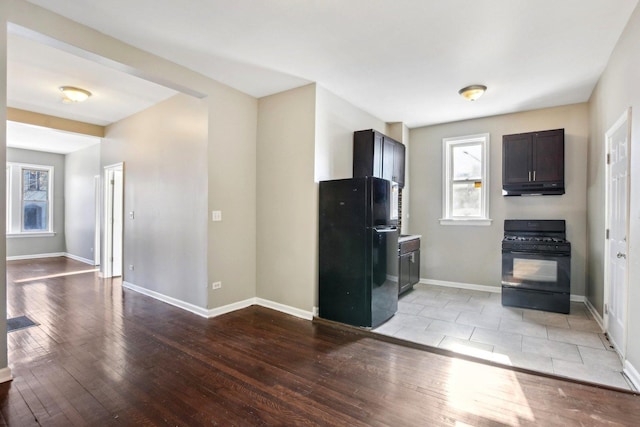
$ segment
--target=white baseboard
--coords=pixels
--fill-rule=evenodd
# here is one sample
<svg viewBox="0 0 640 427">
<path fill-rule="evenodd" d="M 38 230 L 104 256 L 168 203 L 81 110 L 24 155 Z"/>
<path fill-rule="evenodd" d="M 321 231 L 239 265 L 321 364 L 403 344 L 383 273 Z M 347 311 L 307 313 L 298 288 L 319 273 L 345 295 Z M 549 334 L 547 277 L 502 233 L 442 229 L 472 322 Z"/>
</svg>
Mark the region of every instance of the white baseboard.
<svg viewBox="0 0 640 427">
<path fill-rule="evenodd" d="M 600 327 L 602 331 L 605 331 L 603 318 L 600 314 L 591 303 L 588 299 L 585 298 L 585 304 L 591 314 Z"/>
<path fill-rule="evenodd" d="M 458 282 L 445 281 L 433 279 L 429 279 L 421 278 L 419 283 L 452 288 L 459 288 L 464 289 L 481 291 L 493 293 L 501 293 L 501 286 L 492 286 L 473 284 Z"/>
<path fill-rule="evenodd" d="M 258 305 L 298 317 L 307 320 L 313 319 L 313 313 L 283 304 L 260 298 L 255 297 L 223 306 L 210 309 L 206 309 L 163 294 L 136 285 L 129 282 L 123 281 L 123 287 L 153 298 L 193 313 L 202 317 L 209 318 L 214 317 L 248 307 L 252 305 Z"/>
<path fill-rule="evenodd" d="M 126 288 L 147 296 L 151 297 L 166 303 L 196 314 L 202 317 L 208 317 L 208 310 L 204 308 L 186 302 L 160 293 L 155 291 L 138 286 L 129 282 L 123 281 L 122 286 Z"/>
<path fill-rule="evenodd" d="M 640 391 L 640 374 L 630 362 L 627 359 L 624 363 L 623 372 L 631 382 L 636 391 Z"/>
<path fill-rule="evenodd" d="M 60 252 L 56 253 L 51 253 L 39 254 L 25 255 L 11 256 L 7 256 L 6 259 L 7 261 L 20 260 L 33 259 L 42 258 L 63 257 L 67 255 L 63 252 Z"/>
<path fill-rule="evenodd" d="M 272 301 L 260 298 L 256 298 L 256 304 L 261 306 L 285 313 L 297 317 L 307 320 L 313 320 L 313 313 L 308 311 L 303 310 Z"/>
<path fill-rule="evenodd" d="M 13 378 L 11 373 L 11 369 L 9 367 L 5 367 L 5 368 L 0 369 L 0 383 L 11 381 Z"/>
<path fill-rule="evenodd" d="M 421 278 L 420 283 L 424 284 L 428 284 L 438 286 L 454 288 L 459 288 L 464 289 L 481 291 L 493 293 L 501 293 L 501 285 L 493 286 L 455 282 Z M 584 296 L 571 294 L 570 297 L 570 301 L 576 302 L 580 302 L 585 303 L 586 299 Z"/>
<path fill-rule="evenodd" d="M 243 309 L 256 304 L 256 298 L 250 298 L 245 300 L 223 306 L 210 309 L 206 312 L 208 313 L 206 317 L 210 318 L 229 313 L 238 310 Z"/>
<path fill-rule="evenodd" d="M 89 259 L 74 255 L 69 253 L 65 253 L 64 256 L 68 258 L 94 266 L 96 265 L 94 260 Z"/>
</svg>

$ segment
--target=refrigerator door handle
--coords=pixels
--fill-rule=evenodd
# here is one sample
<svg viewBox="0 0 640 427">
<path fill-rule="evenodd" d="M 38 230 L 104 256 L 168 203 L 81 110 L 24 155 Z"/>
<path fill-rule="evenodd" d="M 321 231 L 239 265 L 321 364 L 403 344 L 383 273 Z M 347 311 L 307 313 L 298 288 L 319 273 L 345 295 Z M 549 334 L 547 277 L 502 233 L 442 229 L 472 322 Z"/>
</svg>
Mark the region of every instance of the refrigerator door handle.
<svg viewBox="0 0 640 427">
<path fill-rule="evenodd" d="M 388 233 L 397 231 L 397 227 L 393 226 L 389 227 L 383 227 L 377 228 L 379 227 L 374 227 L 374 231 L 378 233 Z"/>
</svg>

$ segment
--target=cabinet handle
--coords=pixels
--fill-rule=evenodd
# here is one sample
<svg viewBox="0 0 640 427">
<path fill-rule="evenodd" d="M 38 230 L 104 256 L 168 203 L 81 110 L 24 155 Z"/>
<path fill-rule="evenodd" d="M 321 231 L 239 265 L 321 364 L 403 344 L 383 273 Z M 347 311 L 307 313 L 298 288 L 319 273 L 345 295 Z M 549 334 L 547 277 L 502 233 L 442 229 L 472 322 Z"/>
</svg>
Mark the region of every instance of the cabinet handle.
<svg viewBox="0 0 640 427">
<path fill-rule="evenodd" d="M 529 171 L 528 174 L 528 181 L 531 182 L 531 171 Z"/>
<path fill-rule="evenodd" d="M 533 174 L 533 181 L 536 181 L 536 172 L 534 169 Z"/>
</svg>

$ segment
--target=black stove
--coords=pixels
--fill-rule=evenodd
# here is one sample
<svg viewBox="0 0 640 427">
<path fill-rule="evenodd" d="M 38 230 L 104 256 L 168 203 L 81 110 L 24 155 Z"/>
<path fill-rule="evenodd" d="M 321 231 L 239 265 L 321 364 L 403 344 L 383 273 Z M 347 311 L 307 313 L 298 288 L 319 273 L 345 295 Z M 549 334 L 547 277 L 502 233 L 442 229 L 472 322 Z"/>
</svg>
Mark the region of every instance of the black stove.
<svg viewBox="0 0 640 427">
<path fill-rule="evenodd" d="M 568 313 L 570 308 L 570 268 L 571 246 L 566 237 L 566 225 L 564 220 L 504 220 L 504 237 L 502 241 L 502 301 L 504 305 L 564 313 Z"/>
</svg>

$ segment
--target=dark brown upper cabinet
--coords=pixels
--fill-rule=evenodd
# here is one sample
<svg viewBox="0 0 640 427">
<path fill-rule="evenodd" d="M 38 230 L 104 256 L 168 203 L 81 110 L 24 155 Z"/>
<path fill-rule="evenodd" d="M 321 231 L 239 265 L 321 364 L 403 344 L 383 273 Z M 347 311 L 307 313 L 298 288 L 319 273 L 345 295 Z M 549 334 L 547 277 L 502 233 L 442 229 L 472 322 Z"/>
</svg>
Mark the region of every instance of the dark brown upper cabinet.
<svg viewBox="0 0 640 427">
<path fill-rule="evenodd" d="M 509 135 L 503 135 L 503 195 L 509 196 L 532 195 L 559 195 L 564 194 L 564 129 L 551 130 Z"/>
<path fill-rule="evenodd" d="M 382 178 L 397 183 L 400 188 L 404 188 L 405 178 L 405 146 L 401 143 L 374 130 L 363 130 L 354 132 L 353 157 L 353 177 L 372 176 Z"/>
</svg>

